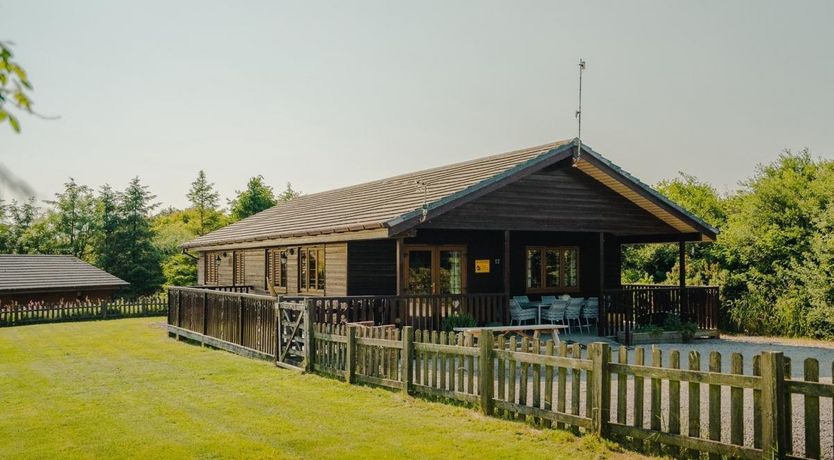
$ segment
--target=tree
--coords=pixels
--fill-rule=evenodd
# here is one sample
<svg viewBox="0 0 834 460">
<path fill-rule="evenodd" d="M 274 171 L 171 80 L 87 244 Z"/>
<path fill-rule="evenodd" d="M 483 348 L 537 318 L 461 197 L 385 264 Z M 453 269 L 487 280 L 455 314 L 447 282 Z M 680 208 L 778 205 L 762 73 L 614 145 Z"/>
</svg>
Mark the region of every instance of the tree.
<svg viewBox="0 0 834 460">
<path fill-rule="evenodd" d="M 197 280 L 197 269 L 196 260 L 185 254 L 179 253 L 173 255 L 165 260 L 163 264 L 163 272 L 166 285 L 181 286 L 188 286 L 196 284 Z"/>
<path fill-rule="evenodd" d="M 120 197 L 116 210 L 115 220 L 111 214 L 108 219 L 116 223 L 112 233 L 112 245 L 109 249 L 108 262 L 115 263 L 111 273 L 132 284 L 128 289 L 129 295 L 146 295 L 156 292 L 164 282 L 161 266 L 161 255 L 153 243 L 154 233 L 150 224 L 150 213 L 156 206 L 152 201 L 155 197 L 142 185 L 137 177 L 133 179 Z"/>
<path fill-rule="evenodd" d="M 11 47 L 12 43 L 0 41 L 0 124 L 7 121 L 15 132 L 20 132 L 20 124 L 18 118 L 12 113 L 11 108 L 32 114 L 32 101 L 26 91 L 32 91 L 32 86 L 24 69 L 13 60 L 14 56 Z"/>
<path fill-rule="evenodd" d="M 285 190 L 278 195 L 277 200 L 280 202 L 286 202 L 298 197 L 302 194 L 301 193 L 293 189 L 291 182 L 287 182 Z"/>
<path fill-rule="evenodd" d="M 679 280 L 678 259 L 678 244 L 650 244 L 625 246 L 623 253 L 623 283 L 646 283 L 677 284 Z M 659 182 L 655 187 L 657 191 L 714 227 L 721 227 L 727 219 L 724 200 L 713 186 L 681 171 L 676 178 Z M 686 280 L 688 284 L 715 284 L 719 278 L 720 268 L 718 257 L 718 251 L 714 245 L 706 243 L 687 243 L 687 267 Z"/>
<path fill-rule="evenodd" d="M 96 212 L 96 222 L 97 232 L 94 239 L 95 253 L 95 262 L 98 267 L 106 271 L 113 273 L 118 267 L 120 260 L 117 245 L 115 239 L 120 223 L 119 209 L 118 209 L 121 198 L 119 193 L 113 190 L 109 185 L 106 184 L 100 189 L 97 201 Z"/>
<path fill-rule="evenodd" d="M 56 200 L 47 203 L 54 205 L 56 246 L 59 253 L 72 255 L 85 260 L 91 250 L 90 246 L 96 231 L 96 203 L 92 191 L 89 187 L 77 184 L 71 177 L 65 185 L 64 192 L 56 194 Z"/>
<path fill-rule="evenodd" d="M 265 184 L 263 176 L 259 175 L 251 178 L 248 182 L 246 189 L 242 191 L 236 191 L 237 195 L 235 199 L 230 201 L 231 215 L 233 221 L 237 221 L 255 214 L 272 207 L 276 205 L 277 201 L 271 187 Z"/>
<path fill-rule="evenodd" d="M 200 169 L 197 179 L 193 182 L 187 196 L 192 206 L 197 212 L 197 235 L 203 235 L 219 227 L 220 219 L 220 214 L 218 208 L 219 193 L 214 188 L 214 184 L 208 182 L 204 171 Z"/>
<path fill-rule="evenodd" d="M 38 215 L 38 209 L 35 203 L 34 196 L 20 205 L 16 200 L 12 201 L 8 208 L 11 223 L 10 240 L 10 246 L 11 252 L 21 254 L 30 253 L 24 241 L 24 235 L 27 231 L 34 223 Z"/>
</svg>

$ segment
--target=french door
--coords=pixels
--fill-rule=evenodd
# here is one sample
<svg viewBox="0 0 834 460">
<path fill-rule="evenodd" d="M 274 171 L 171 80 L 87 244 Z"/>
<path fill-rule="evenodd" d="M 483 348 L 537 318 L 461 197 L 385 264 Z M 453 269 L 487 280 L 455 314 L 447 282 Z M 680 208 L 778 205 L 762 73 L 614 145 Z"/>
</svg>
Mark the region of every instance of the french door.
<svg viewBox="0 0 834 460">
<path fill-rule="evenodd" d="M 404 250 L 403 272 L 404 280 L 403 284 L 406 294 L 463 294 L 466 290 L 466 250 L 464 245 L 405 245 Z"/>
</svg>

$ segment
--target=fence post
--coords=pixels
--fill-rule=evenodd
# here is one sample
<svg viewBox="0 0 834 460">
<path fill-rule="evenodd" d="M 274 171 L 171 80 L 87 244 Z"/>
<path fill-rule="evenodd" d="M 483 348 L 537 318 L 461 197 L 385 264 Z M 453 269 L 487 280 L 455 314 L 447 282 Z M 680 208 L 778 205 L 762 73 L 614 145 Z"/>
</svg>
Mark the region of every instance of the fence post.
<svg viewBox="0 0 834 460">
<path fill-rule="evenodd" d="M 412 390 L 412 378 L 413 358 L 414 354 L 413 347 L 413 339 L 414 335 L 412 326 L 404 326 L 402 330 L 402 358 L 401 379 L 403 386 L 403 390 L 406 394 L 410 394 Z"/>
<path fill-rule="evenodd" d="M 304 340 L 304 349 L 305 361 L 304 366 L 305 372 L 313 372 L 314 368 L 315 352 L 314 333 L 315 305 L 313 299 L 305 299 Z"/>
<path fill-rule="evenodd" d="M 106 302 L 104 301 L 99 301 L 100 303 L 100 311 L 101 317 L 102 319 L 106 319 Z"/>
<path fill-rule="evenodd" d="M 761 390 L 762 444 L 762 454 L 764 459 L 772 459 L 784 458 L 786 452 L 785 415 L 784 411 L 785 405 L 784 360 L 782 352 L 770 352 L 764 351 L 761 355 L 760 365 L 762 386 Z"/>
<path fill-rule="evenodd" d="M 610 376 L 608 368 L 608 361 L 610 354 L 608 343 L 596 342 L 590 345 L 590 352 L 592 363 L 592 372 L 591 391 L 589 395 L 591 398 L 591 407 L 592 431 L 599 436 L 605 438 L 608 434 L 608 425 L 610 418 L 610 400 L 611 396 L 610 387 Z"/>
<path fill-rule="evenodd" d="M 493 412 L 493 389 L 494 385 L 493 370 L 493 336 L 491 331 L 482 329 L 479 334 L 479 375 L 478 379 L 481 411 L 486 415 L 491 415 Z"/>
<path fill-rule="evenodd" d="M 355 340 L 356 334 L 356 325 L 348 325 L 347 332 L 345 368 L 345 381 L 349 384 L 353 384 L 355 379 L 355 374 L 356 344 Z"/>
</svg>

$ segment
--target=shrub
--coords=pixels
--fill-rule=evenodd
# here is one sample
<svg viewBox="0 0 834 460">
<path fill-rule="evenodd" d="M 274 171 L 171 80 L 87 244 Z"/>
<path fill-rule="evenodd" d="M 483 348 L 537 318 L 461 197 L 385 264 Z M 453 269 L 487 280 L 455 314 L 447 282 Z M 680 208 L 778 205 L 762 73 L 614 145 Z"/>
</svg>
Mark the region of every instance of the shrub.
<svg viewBox="0 0 834 460">
<path fill-rule="evenodd" d="M 477 322 L 471 315 L 467 314 L 456 314 L 446 317 L 443 321 L 443 330 L 449 332 L 453 331 L 455 328 L 470 327 L 477 327 Z"/>
</svg>

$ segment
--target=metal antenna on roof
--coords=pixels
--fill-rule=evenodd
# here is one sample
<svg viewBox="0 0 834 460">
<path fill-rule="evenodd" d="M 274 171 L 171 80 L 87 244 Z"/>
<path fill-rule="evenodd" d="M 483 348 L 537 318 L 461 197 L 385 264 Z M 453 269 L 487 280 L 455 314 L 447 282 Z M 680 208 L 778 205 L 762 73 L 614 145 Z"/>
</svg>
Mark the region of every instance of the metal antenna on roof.
<svg viewBox="0 0 834 460">
<path fill-rule="evenodd" d="M 581 139 L 582 117 L 582 81 L 583 73 L 586 68 L 586 62 L 582 59 L 580 59 L 579 64 L 579 100 L 578 109 L 575 114 L 578 121 L 578 128 L 577 147 L 576 152 L 574 156 L 573 163 L 575 165 L 577 164 L 580 158 L 581 154 L 582 143 Z"/>
</svg>

